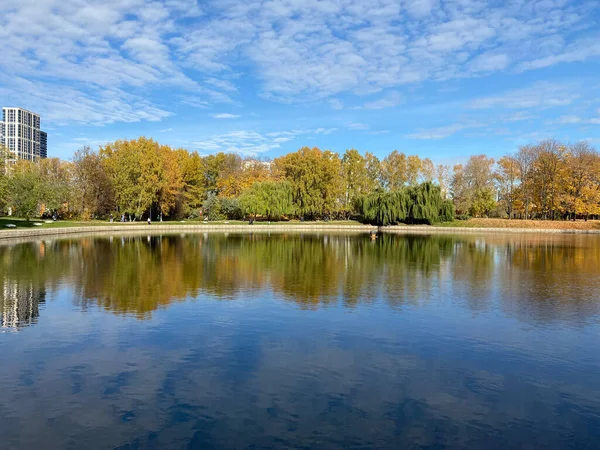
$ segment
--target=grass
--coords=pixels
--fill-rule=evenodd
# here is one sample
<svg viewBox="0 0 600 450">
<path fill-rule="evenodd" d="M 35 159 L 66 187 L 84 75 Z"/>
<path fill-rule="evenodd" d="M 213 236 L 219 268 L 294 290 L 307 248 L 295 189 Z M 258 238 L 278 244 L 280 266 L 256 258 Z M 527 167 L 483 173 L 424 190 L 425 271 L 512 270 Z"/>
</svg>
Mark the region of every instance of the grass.
<svg viewBox="0 0 600 450">
<path fill-rule="evenodd" d="M 434 226 L 443 227 L 476 228 L 516 228 L 539 229 L 572 230 L 591 230 L 600 229 L 600 221 L 585 220 L 569 221 L 533 220 L 522 220 L 514 219 L 512 220 L 504 219 L 476 218 L 463 221 L 456 220 L 451 222 L 437 224 Z"/>
<path fill-rule="evenodd" d="M 433 226 L 440 227 L 477 228 L 517 228 L 540 229 L 581 230 L 600 230 L 600 221 L 593 220 L 585 221 L 581 220 L 575 221 L 512 220 L 480 218 L 474 218 L 464 221 L 456 220 L 452 222 L 440 223 Z M 12 217 L 0 217 L 0 230 L 11 230 L 5 227 L 6 224 L 14 224 L 18 228 L 58 228 L 100 226 L 121 225 L 134 227 L 147 224 L 145 221 L 121 223 L 97 220 L 86 221 L 66 220 L 60 220 L 48 223 L 40 219 L 32 219 L 28 222 L 24 219 Z M 290 221 L 270 222 L 271 226 L 302 225 L 326 225 L 349 226 L 364 225 L 354 220 L 325 221 L 306 221 L 292 220 Z M 184 221 L 166 221 L 159 224 L 163 225 L 203 225 L 204 221 L 194 220 L 186 220 Z M 207 223 L 210 225 L 248 225 L 248 221 L 213 221 Z M 254 224 L 264 225 L 269 223 L 261 221 Z M 33 225 L 41 222 L 41 226 Z M 157 225 L 160 222 L 152 222 Z"/>
<path fill-rule="evenodd" d="M 0 217 L 0 230 L 10 230 L 5 226 L 8 224 L 14 224 L 18 228 L 64 228 L 73 227 L 96 226 L 124 225 L 133 227 L 148 224 L 144 221 L 130 222 L 121 223 L 97 220 L 84 221 L 68 220 L 60 220 L 47 223 L 41 219 L 31 219 L 29 222 L 22 218 L 10 217 Z M 327 222 L 321 221 L 308 221 L 302 222 L 298 220 L 291 221 L 271 222 L 270 225 L 277 226 L 287 225 L 291 224 L 298 225 L 304 224 L 309 225 L 321 224 L 326 225 L 361 225 L 360 222 L 350 220 L 342 221 L 331 221 Z M 183 221 L 177 221 L 153 222 L 153 224 L 170 225 L 203 225 L 205 222 L 197 220 L 187 220 Z M 210 225 L 248 225 L 248 222 L 232 220 L 230 221 L 213 221 L 207 223 Z M 254 224 L 261 225 L 269 224 L 269 222 L 260 221 Z M 33 225 L 40 222 L 41 226 Z"/>
</svg>

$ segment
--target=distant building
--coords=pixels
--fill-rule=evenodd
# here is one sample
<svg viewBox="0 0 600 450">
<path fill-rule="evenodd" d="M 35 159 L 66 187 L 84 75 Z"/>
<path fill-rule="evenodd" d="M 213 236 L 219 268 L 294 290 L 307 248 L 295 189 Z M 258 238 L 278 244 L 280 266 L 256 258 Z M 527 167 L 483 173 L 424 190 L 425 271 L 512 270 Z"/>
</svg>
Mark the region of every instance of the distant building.
<svg viewBox="0 0 600 450">
<path fill-rule="evenodd" d="M 41 141 L 40 116 L 37 114 L 22 108 L 12 107 L 2 107 L 2 120 L 0 123 L 0 144 L 4 145 L 12 155 L 13 160 L 21 159 L 35 161 L 42 157 L 46 157 L 47 153 L 47 145 L 44 151 L 44 156 L 41 156 Z M 45 136 L 45 141 L 47 144 L 47 136 Z"/>
<path fill-rule="evenodd" d="M 43 131 L 40 131 L 40 158 L 47 158 L 47 133 Z"/>
<path fill-rule="evenodd" d="M 243 167 L 245 170 L 248 169 L 255 167 L 259 167 L 261 166 L 267 168 L 265 169 L 270 169 L 271 167 L 271 162 L 269 161 L 249 160 L 246 160 L 244 161 L 243 162 Z"/>
</svg>

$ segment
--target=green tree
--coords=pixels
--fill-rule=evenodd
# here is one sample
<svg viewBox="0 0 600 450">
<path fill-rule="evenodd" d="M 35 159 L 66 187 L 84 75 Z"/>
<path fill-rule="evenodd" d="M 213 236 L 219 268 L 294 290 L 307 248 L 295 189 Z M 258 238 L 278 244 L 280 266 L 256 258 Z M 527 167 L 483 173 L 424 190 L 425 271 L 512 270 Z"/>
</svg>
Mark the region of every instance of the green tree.
<svg viewBox="0 0 600 450">
<path fill-rule="evenodd" d="M 209 192 L 206 199 L 203 203 L 203 213 L 205 217 L 212 221 L 223 220 L 225 217 L 221 207 L 221 202 L 217 195 L 213 192 Z"/>
<path fill-rule="evenodd" d="M 440 187 L 430 182 L 426 182 L 417 186 L 385 191 L 380 190 L 364 196 L 358 202 L 361 214 L 365 221 L 373 224 L 386 226 L 402 222 L 407 223 L 420 223 L 431 224 L 442 221 L 450 221 L 454 219 L 454 208 L 451 202 L 442 198 Z"/>
<path fill-rule="evenodd" d="M 117 141 L 107 144 L 100 149 L 100 154 L 105 163 L 106 169 L 112 180 L 116 195 L 116 203 L 122 213 L 132 213 L 140 219 L 145 212 L 150 212 L 151 208 L 166 214 L 174 207 L 178 195 L 183 186 L 183 181 L 176 156 L 170 147 L 160 145 L 152 139 L 141 137 L 135 140 L 123 141 Z"/>
<path fill-rule="evenodd" d="M 261 215 L 273 220 L 280 220 L 282 216 L 288 216 L 294 214 L 295 209 L 292 192 L 292 187 L 290 183 L 286 181 L 267 181 L 254 183 L 251 188 L 243 192 L 239 199 L 240 207 L 244 214 L 249 214 L 255 219 L 257 215 Z"/>
<path fill-rule="evenodd" d="M 370 178 L 366 159 L 356 149 L 350 149 L 345 152 L 341 160 L 343 175 L 344 190 L 343 201 L 343 207 L 345 212 L 352 213 L 356 213 L 356 203 L 357 199 L 371 191 L 374 183 Z"/>
<path fill-rule="evenodd" d="M 16 216 L 26 218 L 28 221 L 38 213 L 40 205 L 45 201 L 46 187 L 37 164 L 29 161 L 20 160 L 15 163 L 8 180 L 8 203 L 13 208 L 13 212 Z"/>
<path fill-rule="evenodd" d="M 54 212 L 59 212 L 64 215 L 72 216 L 71 206 L 73 195 L 72 164 L 61 160 L 57 158 L 47 158 L 38 160 L 36 170 L 38 170 L 44 187 L 43 206 L 44 211 L 48 210 Z"/>
<path fill-rule="evenodd" d="M 323 151 L 317 148 L 305 147 L 297 151 L 276 159 L 273 163 L 276 168 L 291 185 L 297 213 L 310 217 L 323 217 L 339 211 L 342 207 L 340 200 L 343 190 L 343 183 L 340 158 L 336 153 L 329 151 Z"/>
<path fill-rule="evenodd" d="M 10 157 L 8 149 L 2 145 L 0 145 L 0 214 L 5 211 L 7 206 L 8 194 L 8 169 L 9 165 L 8 161 Z"/>
</svg>

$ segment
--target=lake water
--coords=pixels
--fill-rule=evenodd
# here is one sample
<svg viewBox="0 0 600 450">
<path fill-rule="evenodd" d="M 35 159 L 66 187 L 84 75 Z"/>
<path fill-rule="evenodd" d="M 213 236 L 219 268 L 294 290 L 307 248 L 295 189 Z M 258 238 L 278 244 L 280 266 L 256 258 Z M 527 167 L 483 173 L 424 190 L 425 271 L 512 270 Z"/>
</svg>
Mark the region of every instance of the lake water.
<svg viewBox="0 0 600 450">
<path fill-rule="evenodd" d="M 600 237 L 571 235 L 407 236 L 384 235 L 372 243 L 366 235 L 322 234 L 190 234 L 186 236 L 142 236 L 60 239 L 0 245 L 0 449 L 72 449 L 413 448 L 600 448 Z"/>
</svg>

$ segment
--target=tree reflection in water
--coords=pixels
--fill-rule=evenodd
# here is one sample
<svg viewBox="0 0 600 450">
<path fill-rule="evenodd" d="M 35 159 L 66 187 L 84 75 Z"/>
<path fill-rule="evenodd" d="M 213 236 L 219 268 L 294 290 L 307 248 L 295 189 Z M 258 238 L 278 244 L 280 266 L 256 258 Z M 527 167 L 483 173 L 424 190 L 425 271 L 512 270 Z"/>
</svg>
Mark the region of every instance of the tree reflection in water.
<svg viewBox="0 0 600 450">
<path fill-rule="evenodd" d="M 143 319 L 159 308 L 203 294 L 228 301 L 262 290 L 271 290 L 277 296 L 307 309 L 339 305 L 348 308 L 380 300 L 395 308 L 407 305 L 417 307 L 425 302 L 451 299 L 476 312 L 498 308 L 523 320 L 583 322 L 600 309 L 595 297 L 600 285 L 595 271 L 600 262 L 600 241 L 593 236 L 517 235 L 461 236 L 383 234 L 374 242 L 365 235 L 337 234 L 252 233 L 236 235 L 212 234 L 106 237 L 93 237 L 34 242 L 0 247 L 0 265 L 3 287 L 0 293 L 0 307 L 3 323 L 32 322 L 38 314 L 37 303 L 44 300 L 46 290 L 54 290 L 61 281 L 74 288 L 76 304 L 83 309 L 95 304 L 117 314 L 133 314 Z"/>
</svg>

